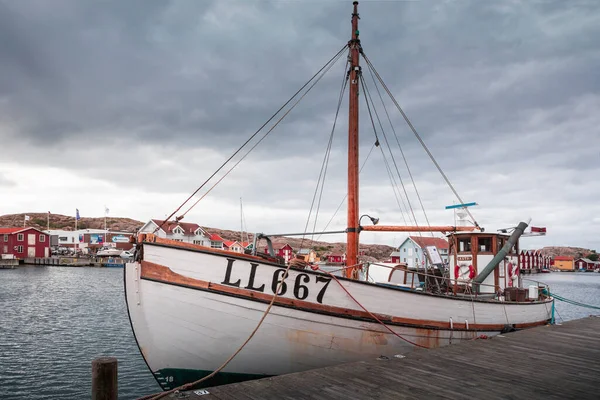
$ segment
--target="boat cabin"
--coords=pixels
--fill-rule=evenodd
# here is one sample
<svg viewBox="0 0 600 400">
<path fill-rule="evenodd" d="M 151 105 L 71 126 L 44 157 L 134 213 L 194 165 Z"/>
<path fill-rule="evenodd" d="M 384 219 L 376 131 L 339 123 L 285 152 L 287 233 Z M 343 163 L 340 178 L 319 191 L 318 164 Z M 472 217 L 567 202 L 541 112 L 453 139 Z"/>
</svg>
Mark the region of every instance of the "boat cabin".
<svg viewBox="0 0 600 400">
<path fill-rule="evenodd" d="M 451 283 L 459 287 L 469 286 L 473 277 L 479 275 L 505 245 L 509 238 L 510 234 L 500 233 L 470 232 L 456 232 L 448 235 L 449 247 L 449 263 Z M 519 241 L 515 245 L 493 271 L 486 278 L 481 285 L 478 293 L 496 293 L 508 287 L 519 286 L 518 277 L 518 267 Z"/>
</svg>

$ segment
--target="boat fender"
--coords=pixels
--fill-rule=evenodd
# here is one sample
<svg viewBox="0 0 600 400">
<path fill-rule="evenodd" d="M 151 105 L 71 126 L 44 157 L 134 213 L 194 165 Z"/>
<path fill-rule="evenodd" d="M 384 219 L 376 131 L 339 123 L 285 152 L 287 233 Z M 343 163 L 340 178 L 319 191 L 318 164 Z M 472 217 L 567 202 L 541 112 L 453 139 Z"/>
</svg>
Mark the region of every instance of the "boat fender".
<svg viewBox="0 0 600 400">
<path fill-rule="evenodd" d="M 511 287 L 516 287 L 519 273 L 519 270 L 518 265 L 509 262 L 507 266 L 508 271 L 509 279 L 508 285 Z"/>
</svg>

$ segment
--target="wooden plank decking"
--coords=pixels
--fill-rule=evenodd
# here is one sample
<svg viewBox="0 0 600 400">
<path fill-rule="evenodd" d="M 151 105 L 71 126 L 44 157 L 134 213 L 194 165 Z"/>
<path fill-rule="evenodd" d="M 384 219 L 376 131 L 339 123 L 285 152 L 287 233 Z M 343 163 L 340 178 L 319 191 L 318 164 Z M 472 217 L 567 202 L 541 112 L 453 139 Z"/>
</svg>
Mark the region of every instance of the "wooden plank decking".
<svg viewBox="0 0 600 400">
<path fill-rule="evenodd" d="M 214 400 L 289 399 L 463 399 L 467 398 L 474 399 L 600 399 L 600 317 L 589 317 L 560 325 L 540 327 L 512 333 L 486 340 L 479 340 L 432 350 L 415 350 L 404 357 L 385 360 L 370 360 L 275 377 L 206 389 L 208 394 L 198 395 L 192 391 L 182 394 L 188 399 Z M 178 398 L 173 394 L 168 398 Z"/>
</svg>

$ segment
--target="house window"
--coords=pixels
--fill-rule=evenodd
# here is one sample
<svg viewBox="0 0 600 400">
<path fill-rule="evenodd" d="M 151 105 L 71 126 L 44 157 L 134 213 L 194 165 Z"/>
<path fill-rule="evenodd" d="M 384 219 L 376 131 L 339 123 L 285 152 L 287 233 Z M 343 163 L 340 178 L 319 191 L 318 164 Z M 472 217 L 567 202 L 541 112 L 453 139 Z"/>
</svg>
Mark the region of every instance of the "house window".
<svg viewBox="0 0 600 400">
<path fill-rule="evenodd" d="M 471 252 L 471 238 L 469 237 L 467 238 L 462 238 L 458 240 L 458 246 L 459 252 Z"/>
<path fill-rule="evenodd" d="M 406 252 L 406 248 L 404 248 L 403 251 Z"/>
<path fill-rule="evenodd" d="M 404 260 L 405 264 L 407 260 L 405 257 Z"/>
<path fill-rule="evenodd" d="M 17 251 L 19 253 L 23 253 L 23 246 L 21 245 L 19 245 Z"/>
<path fill-rule="evenodd" d="M 181 239 L 172 239 L 175 241 L 179 242 L 183 242 L 183 240 Z"/>
<path fill-rule="evenodd" d="M 8 242 L 8 239 L 9 235 L 8 234 L 4 234 L 4 242 Z"/>
<path fill-rule="evenodd" d="M 18 234 L 17 237 L 17 241 L 23 241 L 24 239 L 24 234 Z"/>
<path fill-rule="evenodd" d="M 178 227 L 174 229 L 173 232 L 175 234 L 184 234 L 184 231 L 180 228 Z"/>
<path fill-rule="evenodd" d="M 66 242 L 68 241 L 68 237 L 59 237 L 59 241 L 62 242 Z"/>
<path fill-rule="evenodd" d="M 492 250 L 492 239 L 490 238 L 485 238 L 479 237 L 478 240 L 478 244 L 479 252 L 491 252 Z"/>
<path fill-rule="evenodd" d="M 45 242 L 46 236 L 42 234 L 40 234 L 39 237 L 39 242 Z"/>
<path fill-rule="evenodd" d="M 194 240 L 193 243 L 198 245 L 202 245 L 204 244 L 202 240 Z"/>
<path fill-rule="evenodd" d="M 211 241 L 211 248 L 222 248 L 222 243 L 218 241 Z"/>
</svg>

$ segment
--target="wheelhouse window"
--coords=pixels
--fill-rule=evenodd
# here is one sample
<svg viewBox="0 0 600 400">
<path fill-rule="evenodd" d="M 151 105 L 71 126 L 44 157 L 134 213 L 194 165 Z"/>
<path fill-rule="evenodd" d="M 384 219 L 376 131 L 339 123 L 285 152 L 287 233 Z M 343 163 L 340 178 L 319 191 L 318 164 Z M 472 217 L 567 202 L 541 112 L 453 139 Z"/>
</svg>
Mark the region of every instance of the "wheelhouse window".
<svg viewBox="0 0 600 400">
<path fill-rule="evenodd" d="M 478 248 L 479 252 L 492 252 L 492 238 L 486 237 L 479 237 L 478 240 Z"/>
<path fill-rule="evenodd" d="M 471 252 L 471 238 L 469 237 L 467 238 L 462 238 L 458 239 L 458 251 L 461 252 Z"/>
</svg>

